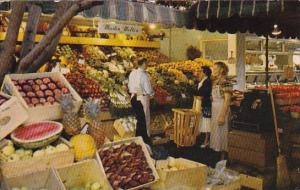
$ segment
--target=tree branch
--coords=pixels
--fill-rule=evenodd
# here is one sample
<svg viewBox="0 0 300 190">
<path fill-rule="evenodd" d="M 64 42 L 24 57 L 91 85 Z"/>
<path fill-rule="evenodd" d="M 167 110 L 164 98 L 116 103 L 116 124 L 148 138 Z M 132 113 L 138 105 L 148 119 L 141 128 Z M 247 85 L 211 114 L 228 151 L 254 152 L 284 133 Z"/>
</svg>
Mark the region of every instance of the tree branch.
<svg viewBox="0 0 300 190">
<path fill-rule="evenodd" d="M 76 3 L 71 6 L 55 24 L 51 27 L 47 33 L 39 43 L 35 46 L 33 50 L 20 61 L 20 67 L 19 72 L 22 72 L 28 70 L 34 70 L 32 69 L 42 65 L 30 65 L 42 52 L 51 42 L 63 29 L 75 15 L 77 15 L 80 11 L 103 2 L 99 1 L 83 0 L 80 1 L 76 1 Z"/>
<path fill-rule="evenodd" d="M 19 32 L 19 30 L 22 20 L 26 7 L 27 2 L 23 1 L 13 1 L 11 2 L 12 6 L 12 11 L 9 20 L 8 28 L 4 42 L 2 44 L 2 50 L 0 53 L 0 78 L 1 82 L 4 77 L 4 75 L 8 73 L 12 67 L 12 63 L 14 56 L 16 44 Z"/>
</svg>

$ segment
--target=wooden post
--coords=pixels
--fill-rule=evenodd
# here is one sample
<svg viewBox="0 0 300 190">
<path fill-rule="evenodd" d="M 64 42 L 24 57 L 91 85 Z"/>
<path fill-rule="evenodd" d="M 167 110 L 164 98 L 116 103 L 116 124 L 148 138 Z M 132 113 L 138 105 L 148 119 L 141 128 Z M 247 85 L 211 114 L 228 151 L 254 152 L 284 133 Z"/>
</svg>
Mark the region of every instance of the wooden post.
<svg viewBox="0 0 300 190">
<path fill-rule="evenodd" d="M 269 44 L 269 38 L 267 34 L 266 37 L 266 41 L 265 48 L 266 46 L 265 50 L 266 49 L 265 53 L 266 59 L 266 69 L 265 67 L 266 74 L 266 78 L 265 85 L 266 83 L 266 88 L 268 88 L 269 78 L 269 57 L 268 59 L 269 53 L 269 46 L 268 42 Z"/>
<path fill-rule="evenodd" d="M 22 44 L 21 56 L 20 57 L 21 59 L 27 55 L 33 48 L 35 43 L 35 38 L 39 21 L 39 20 L 42 10 L 40 6 L 35 4 L 31 4 L 29 9 L 28 20 L 26 26 L 25 33 Z"/>
</svg>

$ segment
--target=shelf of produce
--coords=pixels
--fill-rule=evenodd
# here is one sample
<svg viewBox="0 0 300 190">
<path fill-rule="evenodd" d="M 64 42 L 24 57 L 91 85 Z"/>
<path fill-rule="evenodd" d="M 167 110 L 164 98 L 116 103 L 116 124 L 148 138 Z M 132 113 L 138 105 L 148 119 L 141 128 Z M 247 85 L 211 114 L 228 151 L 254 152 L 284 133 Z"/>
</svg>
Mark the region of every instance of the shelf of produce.
<svg viewBox="0 0 300 190">
<path fill-rule="evenodd" d="M 62 36 L 60 39 L 59 43 L 62 44 L 68 44 L 87 45 L 91 45 L 112 46 L 119 46 L 130 47 L 151 48 L 160 48 L 160 42 L 154 41 L 140 41 L 134 40 L 114 39 L 106 39 L 87 37 L 80 37 Z M 4 41 L 6 33 L 4 32 L 0 32 L 0 41 Z M 35 42 L 40 42 L 43 37 L 43 35 L 36 35 Z M 18 40 L 19 42 L 23 41 L 24 33 L 19 33 Z"/>
</svg>

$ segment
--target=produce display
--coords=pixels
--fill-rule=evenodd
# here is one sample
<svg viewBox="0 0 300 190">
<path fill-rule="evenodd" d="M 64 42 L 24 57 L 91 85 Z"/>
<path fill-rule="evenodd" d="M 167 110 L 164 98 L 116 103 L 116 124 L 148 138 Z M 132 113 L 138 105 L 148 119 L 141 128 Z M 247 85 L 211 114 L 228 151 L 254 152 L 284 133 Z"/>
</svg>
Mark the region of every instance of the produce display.
<svg viewBox="0 0 300 190">
<path fill-rule="evenodd" d="M 123 118 L 115 120 L 114 125 L 114 127 L 118 133 L 121 137 L 130 137 L 135 136 L 136 126 L 137 120 L 133 117 L 125 117 L 127 118 Z"/>
<path fill-rule="evenodd" d="M 34 157 L 47 156 L 47 155 L 59 152 L 61 152 L 69 150 L 69 148 L 66 144 L 62 143 L 58 144 L 55 146 L 49 145 L 45 147 L 34 151 L 31 149 L 24 149 L 22 148 L 16 149 L 12 141 L 8 140 L 7 141 L 7 145 L 2 148 L 0 152 L 0 162 L 13 162 L 21 160 L 25 160 Z"/>
<path fill-rule="evenodd" d="M 5 102 L 9 99 L 1 95 L 0 96 L 0 106 Z"/>
<path fill-rule="evenodd" d="M 74 147 L 75 159 L 78 161 L 89 158 L 93 158 L 95 154 L 96 150 L 96 145 L 95 141 L 92 136 L 91 136 L 87 134 L 80 134 L 72 137 L 70 140 L 71 145 Z"/>
<path fill-rule="evenodd" d="M 11 138 L 15 144 L 24 148 L 37 148 L 48 145 L 49 144 L 55 141 L 60 135 L 63 129 L 63 127 L 60 123 L 51 121 L 42 121 L 44 122 L 39 122 L 25 125 L 18 128 L 11 134 Z"/>
<path fill-rule="evenodd" d="M 41 78 L 22 80 L 13 80 L 13 82 L 20 94 L 24 99 L 28 106 L 32 107 L 37 106 L 49 105 L 60 102 L 59 101 L 59 99 L 62 94 L 66 94 L 70 93 L 69 89 L 64 86 L 64 84 L 49 77 L 43 77 L 45 78 Z"/>
<path fill-rule="evenodd" d="M 107 148 L 100 151 L 99 155 L 101 160 L 107 177 L 110 183 L 114 190 L 120 189 L 128 189 L 136 187 L 154 181 L 155 178 L 152 170 L 149 166 L 141 146 L 133 142 L 129 144 L 124 144 L 120 146 L 115 146 L 111 148 Z"/>
<path fill-rule="evenodd" d="M 104 190 L 98 182 L 94 182 L 96 183 L 87 183 L 83 186 L 79 187 L 73 187 L 68 190 Z"/>
<path fill-rule="evenodd" d="M 149 65 L 153 65 L 153 66 L 157 64 L 166 63 L 170 62 L 169 56 L 168 58 L 167 56 L 163 54 L 158 51 L 148 50 L 138 50 L 137 49 L 136 54 L 137 57 L 141 57 L 146 58 L 149 63 Z"/>
<path fill-rule="evenodd" d="M 21 187 L 13 187 L 12 190 L 32 190 L 30 188 L 23 186 Z M 41 190 L 48 190 L 45 188 L 40 188 L 42 189 L 38 189 Z"/>
<path fill-rule="evenodd" d="M 75 72 L 69 73 L 65 75 L 66 78 L 77 92 L 78 92 L 81 97 L 81 98 L 85 99 L 92 98 L 99 99 L 101 100 L 100 105 L 101 103 L 101 111 L 108 111 L 109 107 L 109 98 L 101 89 L 99 84 L 93 80 L 85 77 L 83 74 L 77 71 L 78 72 Z"/>
</svg>

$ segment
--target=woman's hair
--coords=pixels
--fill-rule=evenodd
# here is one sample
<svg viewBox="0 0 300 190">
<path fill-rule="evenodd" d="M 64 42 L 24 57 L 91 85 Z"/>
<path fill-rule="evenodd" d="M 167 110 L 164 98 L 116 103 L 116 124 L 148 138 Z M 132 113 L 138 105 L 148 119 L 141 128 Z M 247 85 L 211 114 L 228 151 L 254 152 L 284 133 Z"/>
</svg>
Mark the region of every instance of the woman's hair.
<svg viewBox="0 0 300 190">
<path fill-rule="evenodd" d="M 215 65 L 222 69 L 223 70 L 222 75 L 226 76 L 228 74 L 229 70 L 228 66 L 223 62 L 215 62 L 214 65 Z"/>
<path fill-rule="evenodd" d="M 203 66 L 201 67 L 204 74 L 209 78 L 211 77 L 212 72 L 210 68 L 211 67 L 205 66 Z"/>
</svg>

